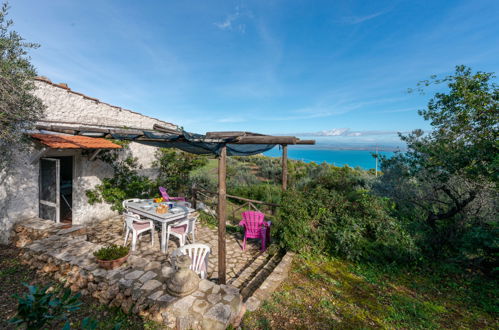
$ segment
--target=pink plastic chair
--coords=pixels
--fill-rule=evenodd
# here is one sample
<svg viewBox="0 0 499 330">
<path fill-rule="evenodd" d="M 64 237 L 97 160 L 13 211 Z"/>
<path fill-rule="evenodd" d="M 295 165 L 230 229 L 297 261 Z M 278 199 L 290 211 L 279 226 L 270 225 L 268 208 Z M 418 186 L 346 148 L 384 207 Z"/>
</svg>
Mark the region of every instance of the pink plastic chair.
<svg viewBox="0 0 499 330">
<path fill-rule="evenodd" d="M 247 238 L 257 238 L 261 239 L 262 246 L 261 249 L 263 252 L 266 248 L 266 244 L 268 233 L 270 230 L 270 222 L 265 222 L 263 213 L 255 211 L 246 211 L 242 213 L 242 219 L 239 224 L 239 226 L 243 226 L 245 228 L 243 246 L 244 251 L 246 247 L 246 242 Z"/>
<path fill-rule="evenodd" d="M 181 201 L 186 201 L 185 198 L 186 197 L 170 197 L 167 192 L 165 188 L 163 187 L 159 187 L 160 192 L 162 196 L 167 202 L 170 201 L 178 200 Z"/>
</svg>

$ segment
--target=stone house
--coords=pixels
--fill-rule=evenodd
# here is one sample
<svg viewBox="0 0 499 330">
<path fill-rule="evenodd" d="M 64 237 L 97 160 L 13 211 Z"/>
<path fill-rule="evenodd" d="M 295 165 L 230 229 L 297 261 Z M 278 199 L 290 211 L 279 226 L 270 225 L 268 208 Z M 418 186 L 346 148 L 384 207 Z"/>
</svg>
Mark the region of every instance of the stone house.
<svg viewBox="0 0 499 330">
<path fill-rule="evenodd" d="M 34 142 L 30 151 L 19 153 L 0 186 L 0 242 L 4 243 L 8 242 L 14 222 L 24 219 L 36 217 L 78 224 L 105 219 L 115 214 L 107 204 L 89 205 L 85 191 L 93 188 L 100 183 L 103 178 L 112 176 L 112 167 L 96 158 L 98 150 L 120 147 L 109 141 L 90 134 L 86 136 L 73 136 L 39 130 L 31 132 Z M 93 127 L 122 127 L 142 129 L 151 129 L 156 124 L 171 129 L 178 129 L 175 125 L 128 110 L 102 102 L 96 99 L 71 90 L 66 84 L 56 84 L 45 78 L 37 78 L 35 95 L 41 99 L 46 107 L 44 117 L 39 123 L 49 125 L 53 123 L 63 124 L 71 128 L 83 125 Z M 129 146 L 131 154 L 138 158 L 143 172 L 140 174 L 153 175 L 151 166 L 156 148 L 131 141 Z"/>
</svg>

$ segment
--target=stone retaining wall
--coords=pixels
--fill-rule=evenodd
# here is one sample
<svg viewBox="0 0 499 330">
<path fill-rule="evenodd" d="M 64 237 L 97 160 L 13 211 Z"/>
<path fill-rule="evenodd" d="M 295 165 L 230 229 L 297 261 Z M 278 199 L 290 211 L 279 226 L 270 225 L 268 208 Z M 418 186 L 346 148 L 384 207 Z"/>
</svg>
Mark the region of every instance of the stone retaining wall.
<svg viewBox="0 0 499 330">
<path fill-rule="evenodd" d="M 252 294 L 246 301 L 246 307 L 248 311 L 254 311 L 259 308 L 262 302 L 270 297 L 270 296 L 282 282 L 287 278 L 292 262 L 294 255 L 295 254 L 291 252 L 287 252 L 276 267 L 272 270 L 270 274 Z"/>
<path fill-rule="evenodd" d="M 25 246 L 22 256 L 23 263 L 43 274 L 49 275 L 75 292 L 80 292 L 84 295 L 90 295 L 98 300 L 102 304 L 120 307 L 126 313 L 136 313 L 143 317 L 162 323 L 171 328 L 186 329 L 225 329 L 228 325 L 237 323 L 242 315 L 243 301 L 238 289 L 229 285 L 218 285 L 207 280 L 202 280 L 197 291 L 190 295 L 182 298 L 174 297 L 166 293 L 166 281 L 175 271 L 171 266 L 162 266 L 159 262 L 151 261 L 137 256 L 131 255 L 126 265 L 114 270 L 109 271 L 99 268 L 92 253 L 102 246 L 86 241 L 86 235 L 74 236 L 60 233 L 38 240 Z"/>
</svg>

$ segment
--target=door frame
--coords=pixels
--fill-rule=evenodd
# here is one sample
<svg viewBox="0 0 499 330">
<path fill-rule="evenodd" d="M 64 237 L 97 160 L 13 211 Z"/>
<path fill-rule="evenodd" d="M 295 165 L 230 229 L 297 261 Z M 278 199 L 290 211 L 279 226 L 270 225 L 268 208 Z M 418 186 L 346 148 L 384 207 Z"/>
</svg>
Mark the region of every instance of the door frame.
<svg viewBox="0 0 499 330">
<path fill-rule="evenodd" d="M 38 196 L 39 203 L 51 207 L 55 207 L 56 214 L 55 218 L 55 222 L 58 223 L 60 222 L 60 159 L 47 157 L 43 157 L 45 158 L 40 158 L 40 164 L 39 187 L 39 198 Z M 41 161 L 46 160 L 55 162 L 56 168 L 56 202 L 47 201 L 41 199 L 42 183 L 42 168 Z M 39 215 L 40 217 L 40 210 Z"/>
</svg>

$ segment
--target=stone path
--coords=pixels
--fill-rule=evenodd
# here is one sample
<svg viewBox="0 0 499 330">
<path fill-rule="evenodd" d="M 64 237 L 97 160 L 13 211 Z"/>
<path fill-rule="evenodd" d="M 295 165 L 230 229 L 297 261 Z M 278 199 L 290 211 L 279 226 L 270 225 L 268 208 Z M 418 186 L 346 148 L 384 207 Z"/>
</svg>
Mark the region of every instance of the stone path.
<svg viewBox="0 0 499 330">
<path fill-rule="evenodd" d="M 241 239 L 231 233 L 227 233 L 226 238 L 226 253 L 227 281 L 229 282 L 241 274 L 247 268 L 255 262 L 263 260 L 269 256 L 267 252 L 259 252 L 260 242 L 257 240 L 247 242 L 246 251 L 242 250 Z M 87 228 L 88 241 L 104 245 L 111 244 L 123 245 L 123 221 L 121 216 L 117 216 L 94 224 Z M 158 227 L 154 235 L 154 243 L 151 248 L 150 233 L 143 234 L 137 244 L 137 251 L 133 254 L 149 260 L 158 262 L 162 264 L 169 263 L 169 255 L 174 249 L 178 248 L 178 241 L 175 237 L 171 237 L 168 246 L 167 254 L 160 252 L 160 230 Z M 208 275 L 208 279 L 217 281 L 218 277 L 218 236 L 217 229 L 210 228 L 199 223 L 196 224 L 196 243 L 206 244 L 211 247 L 212 251 L 209 260 Z"/>
</svg>

